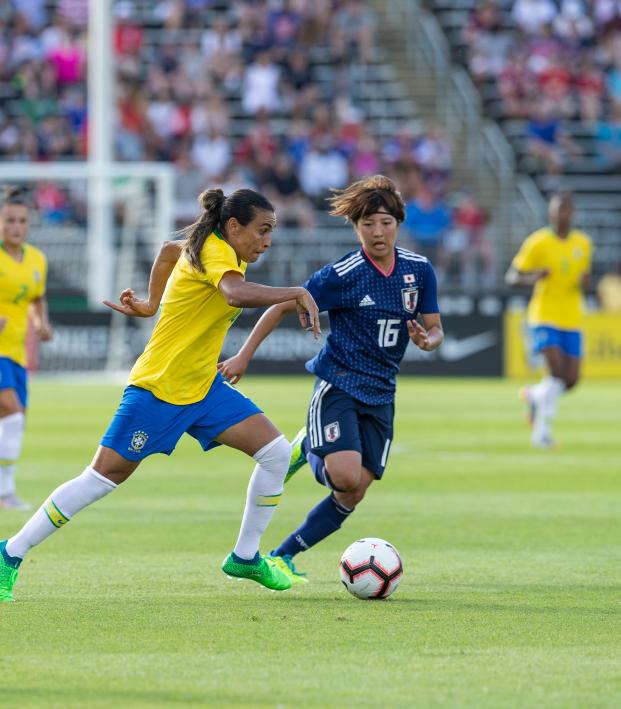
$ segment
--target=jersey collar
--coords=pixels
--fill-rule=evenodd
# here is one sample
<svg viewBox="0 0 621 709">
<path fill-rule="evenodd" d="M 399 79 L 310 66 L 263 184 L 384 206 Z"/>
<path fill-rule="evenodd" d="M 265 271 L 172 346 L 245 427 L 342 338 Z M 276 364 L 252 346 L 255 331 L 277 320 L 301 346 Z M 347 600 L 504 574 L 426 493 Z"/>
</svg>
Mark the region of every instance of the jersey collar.
<svg viewBox="0 0 621 709">
<path fill-rule="evenodd" d="M 367 252 L 364 247 L 360 247 L 362 251 L 366 257 L 379 273 L 384 277 L 390 277 L 394 271 L 396 264 L 397 260 L 397 256 L 396 249 L 393 248 L 393 262 L 389 270 L 386 272 L 379 266 Z"/>
<path fill-rule="evenodd" d="M 0 243 L 0 249 L 6 253 L 8 257 L 17 262 L 17 263 L 21 263 L 24 261 L 25 253 L 25 248 L 22 246 L 20 246 L 20 257 L 19 259 L 15 259 L 8 251 L 5 246 L 4 243 Z"/>
</svg>

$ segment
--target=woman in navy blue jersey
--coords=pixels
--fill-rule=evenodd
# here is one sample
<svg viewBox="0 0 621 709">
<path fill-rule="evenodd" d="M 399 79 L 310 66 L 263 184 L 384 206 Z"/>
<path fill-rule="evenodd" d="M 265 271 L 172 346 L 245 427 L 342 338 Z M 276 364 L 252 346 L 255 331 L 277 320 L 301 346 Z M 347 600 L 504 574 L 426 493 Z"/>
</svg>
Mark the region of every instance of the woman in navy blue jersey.
<svg viewBox="0 0 621 709">
<path fill-rule="evenodd" d="M 386 465 L 393 435 L 394 403 L 397 373 L 409 342 L 426 351 L 435 350 L 443 341 L 443 332 L 437 300 L 436 278 L 430 262 L 423 256 L 396 246 L 398 230 L 405 217 L 404 203 L 393 182 L 387 177 L 377 175 L 357 182 L 331 197 L 332 215 L 345 217 L 355 231 L 360 247 L 314 273 L 304 285 L 315 299 L 320 311 L 328 311 L 331 331 L 322 349 L 305 367 L 317 377 L 307 416 L 307 423 L 295 438 L 287 480 L 308 461 L 317 480 L 331 490 L 330 494 L 310 511 L 305 522 L 271 552 L 273 562 L 297 583 L 306 582 L 304 575 L 296 571 L 293 558 L 337 530 L 360 502 L 373 481 L 381 479 Z M 218 365 L 220 372 L 234 384 L 242 377 L 259 345 L 295 307 L 294 301 L 270 307 L 260 319 L 238 354 Z"/>
</svg>

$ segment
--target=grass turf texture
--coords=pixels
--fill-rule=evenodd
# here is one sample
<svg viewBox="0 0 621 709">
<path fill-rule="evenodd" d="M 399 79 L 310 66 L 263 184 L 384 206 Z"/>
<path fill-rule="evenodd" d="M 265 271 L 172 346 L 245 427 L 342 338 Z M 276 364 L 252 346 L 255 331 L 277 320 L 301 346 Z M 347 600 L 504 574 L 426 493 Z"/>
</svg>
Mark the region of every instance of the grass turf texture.
<svg viewBox="0 0 621 709">
<path fill-rule="evenodd" d="M 435 707 L 617 707 L 621 693 L 621 610 L 619 572 L 621 529 L 620 409 L 616 383 L 587 382 L 563 400 L 556 433 L 563 446 L 561 452 L 532 451 L 513 382 L 400 379 L 395 440 L 384 482 L 374 485 L 365 501 L 340 532 L 298 559 L 308 573 L 312 583 L 280 594 L 224 578 L 218 567 L 236 539 L 251 463 L 242 453 L 222 449 L 203 455 L 195 442 L 185 436 L 172 458 L 152 456 L 122 488 L 79 516 L 26 559 L 15 588 L 17 603 L 0 605 L 2 707 L 151 707 L 155 706 L 308 707 L 342 706 Z M 38 503 L 60 482 L 79 473 L 88 462 L 120 398 L 120 386 L 34 380 L 19 485 L 21 495 Z M 405 580 L 387 602 L 358 602 L 339 586 L 337 563 L 347 544 L 363 536 L 381 536 L 397 546 L 404 560 Z M 247 378 L 242 387 L 291 438 L 302 423 L 313 380 L 309 378 Z M 297 525 L 324 492 L 305 468 L 292 480 L 263 542 L 266 551 Z M 0 510 L 0 536 L 15 532 L 28 514 Z"/>
</svg>

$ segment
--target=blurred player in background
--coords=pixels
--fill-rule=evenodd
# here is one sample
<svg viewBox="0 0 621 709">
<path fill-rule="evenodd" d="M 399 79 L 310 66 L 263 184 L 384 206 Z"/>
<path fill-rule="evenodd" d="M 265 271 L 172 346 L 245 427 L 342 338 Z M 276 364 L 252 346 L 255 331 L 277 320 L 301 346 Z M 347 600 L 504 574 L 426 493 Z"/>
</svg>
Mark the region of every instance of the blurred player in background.
<svg viewBox="0 0 621 709">
<path fill-rule="evenodd" d="M 328 311 L 331 331 L 323 348 L 306 366 L 317 378 L 307 415 L 307 424 L 295 438 L 287 480 L 308 461 L 318 482 L 329 488 L 330 494 L 309 512 L 305 521 L 271 552 L 273 563 L 289 575 L 294 583 L 305 582 L 303 575 L 296 571 L 293 559 L 339 529 L 361 501 L 372 482 L 382 478 L 392 442 L 396 378 L 402 358 L 410 341 L 426 352 L 436 349 L 444 339 L 437 299 L 436 279 L 432 266 L 426 257 L 395 246 L 399 227 L 405 216 L 404 203 L 392 180 L 379 174 L 354 183 L 331 198 L 332 215 L 345 217 L 353 227 L 360 247 L 313 274 L 304 285 L 315 298 L 320 311 Z M 278 325 L 285 315 L 295 310 L 295 303 L 291 301 L 267 309 L 238 354 L 219 365 L 219 370 L 234 384 L 244 374 L 257 347 Z M 423 325 L 415 319 L 421 314 Z"/>
<path fill-rule="evenodd" d="M 514 258 L 505 278 L 509 285 L 535 286 L 528 308 L 527 319 L 531 332 L 533 355 L 543 354 L 549 373 L 537 384 L 523 389 L 521 395 L 528 405 L 532 432 L 532 445 L 541 448 L 554 448 L 555 444 L 552 434 L 552 422 L 556 414 L 560 397 L 578 383 L 583 349 L 581 325 L 583 306 L 583 291 L 589 286 L 591 266 L 592 247 L 590 238 L 582 232 L 572 228 L 573 204 L 570 194 L 563 193 L 552 196 L 549 205 L 550 225 L 536 231 L 527 238 Z"/>
<path fill-rule="evenodd" d="M 0 208 L 1 243 L 0 248 L 0 508 L 27 509 L 31 507 L 17 496 L 14 477 L 16 464 L 22 448 L 28 394 L 27 389 L 27 365 L 26 342 L 30 322 L 39 339 L 48 342 L 52 337 L 45 296 L 47 269 L 47 262 L 43 252 L 26 242 L 30 223 L 30 205 L 26 191 L 18 187 L 5 187 Z"/>
<path fill-rule="evenodd" d="M 90 465 L 80 475 L 57 488 L 17 534 L 0 544 L 0 600 L 10 601 L 19 566 L 26 553 L 64 525 L 78 512 L 111 492 L 132 474 L 144 458 L 154 453 L 172 453 L 180 437 L 186 432 L 197 440 L 205 451 L 222 444 L 241 450 L 257 462 L 250 480 L 245 510 L 237 543 L 221 569 L 229 576 L 253 580 L 273 590 L 285 590 L 291 586 L 290 578 L 259 555 L 259 541 L 279 502 L 291 452 L 290 444 L 256 405 L 228 384 L 215 368 L 225 335 L 243 307 L 257 307 L 292 301 L 299 312 L 301 321 L 318 335 L 319 321 L 317 306 L 305 288 L 274 288 L 245 281 L 246 264 L 254 262 L 270 247 L 275 218 L 273 207 L 264 196 L 251 190 L 239 190 L 226 197 L 220 188 L 201 193 L 202 216 L 186 230 L 186 241 L 165 243 L 151 271 L 148 300 L 137 299 L 130 288 L 121 294 L 121 306 L 105 302 L 123 314 L 148 316 L 156 313 L 170 275 L 160 317 L 145 348 L 133 368 L 120 405 Z"/>
</svg>

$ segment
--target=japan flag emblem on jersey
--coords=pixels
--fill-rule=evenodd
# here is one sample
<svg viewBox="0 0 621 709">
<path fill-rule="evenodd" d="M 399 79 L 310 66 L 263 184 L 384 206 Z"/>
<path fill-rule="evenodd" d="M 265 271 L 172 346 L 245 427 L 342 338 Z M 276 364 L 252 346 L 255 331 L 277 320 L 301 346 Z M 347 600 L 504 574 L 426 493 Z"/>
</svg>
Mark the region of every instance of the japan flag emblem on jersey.
<svg viewBox="0 0 621 709">
<path fill-rule="evenodd" d="M 406 284 L 414 284 L 415 282 L 415 278 L 414 274 L 403 274 L 403 279 Z"/>
<path fill-rule="evenodd" d="M 402 294 L 402 298 L 404 307 L 407 312 L 414 313 L 418 300 L 418 287 L 412 287 L 410 288 L 405 288 L 401 290 Z"/>
<path fill-rule="evenodd" d="M 340 437 L 340 429 L 339 422 L 337 421 L 324 426 L 324 432 L 326 440 L 329 444 L 335 441 Z"/>
</svg>

